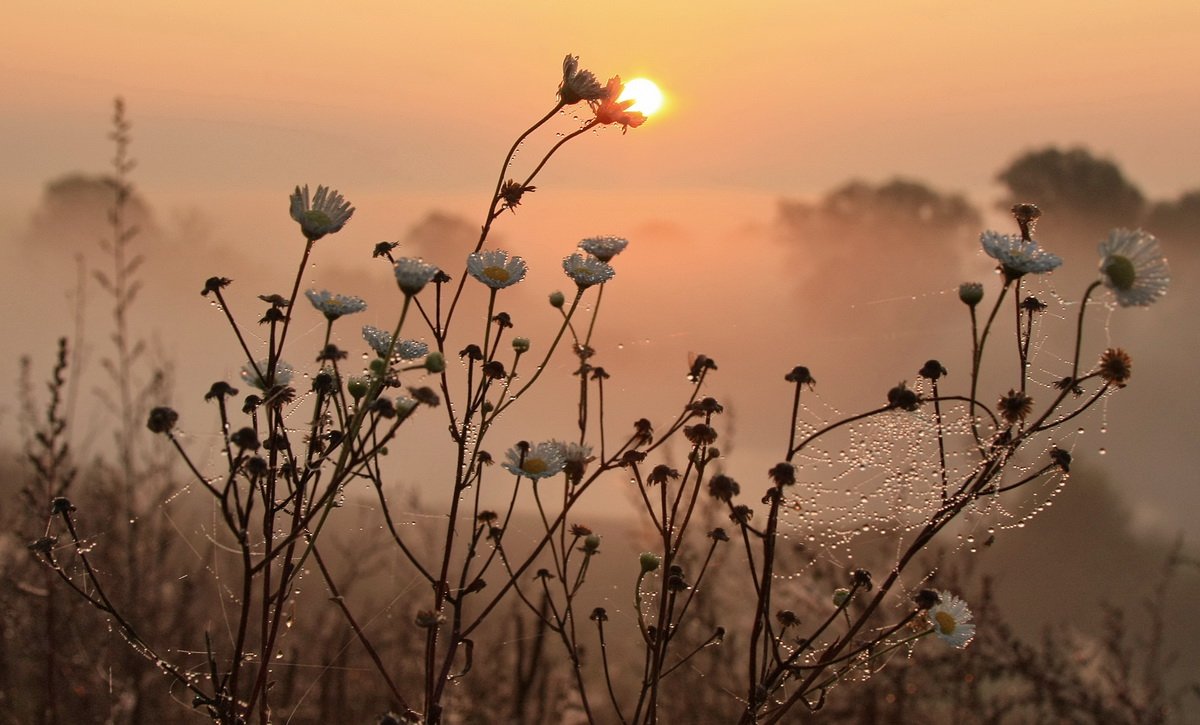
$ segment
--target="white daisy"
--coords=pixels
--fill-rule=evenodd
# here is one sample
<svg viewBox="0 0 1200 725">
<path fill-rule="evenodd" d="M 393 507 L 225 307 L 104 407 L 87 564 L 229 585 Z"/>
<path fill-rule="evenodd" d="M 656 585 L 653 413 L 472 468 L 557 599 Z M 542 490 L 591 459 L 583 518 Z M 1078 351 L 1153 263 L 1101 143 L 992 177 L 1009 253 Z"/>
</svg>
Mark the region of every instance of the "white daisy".
<svg viewBox="0 0 1200 725">
<path fill-rule="evenodd" d="M 490 250 L 469 254 L 467 261 L 467 270 L 474 278 L 493 289 L 500 289 L 516 284 L 524 278 L 527 268 L 523 258 L 515 256 L 509 257 L 507 252 L 500 250 Z"/>
<path fill-rule="evenodd" d="M 506 462 L 502 464 L 505 469 L 514 474 L 532 479 L 537 479 L 549 477 L 561 472 L 566 463 L 565 452 L 561 443 L 554 441 L 546 441 L 530 447 L 522 454 L 521 448 L 517 446 L 510 448 L 506 453 Z"/>
<path fill-rule="evenodd" d="M 290 213 L 293 219 L 300 224 L 303 233 L 309 241 L 314 241 L 328 234 L 339 231 L 356 210 L 336 191 L 320 185 L 310 201 L 308 186 L 302 188 L 298 186 L 290 197 Z"/>
<path fill-rule="evenodd" d="M 580 288 L 584 288 L 610 280 L 615 274 L 613 268 L 591 254 L 584 255 L 576 253 L 566 257 L 563 261 L 563 268 L 567 275 L 573 279 Z"/>
<path fill-rule="evenodd" d="M 605 91 L 592 72 L 578 68 L 578 56 L 568 55 L 563 60 L 563 77 L 558 93 L 563 104 L 570 105 L 583 101 L 594 102 L 604 97 Z"/>
<path fill-rule="evenodd" d="M 1160 252 L 1157 238 L 1142 230 L 1115 229 L 1111 231 L 1108 239 L 1099 245 L 1101 275 L 1105 285 L 1113 292 L 1120 306 L 1148 306 L 1165 294 L 1169 283 L 1169 271 L 1166 259 Z"/>
<path fill-rule="evenodd" d="M 1015 235 L 1005 235 L 989 230 L 981 233 L 980 242 L 985 252 L 991 257 L 999 261 L 1007 277 L 1015 279 L 1029 273 L 1039 274 L 1049 272 L 1061 265 L 1062 261 L 1058 256 L 1042 249 L 1036 241 L 1023 239 Z"/>
<path fill-rule="evenodd" d="M 364 300 L 358 297 L 330 293 L 327 289 L 319 292 L 312 290 L 308 290 L 304 293 L 314 307 L 330 320 L 335 320 L 342 316 L 365 310 L 367 306 Z"/>
<path fill-rule="evenodd" d="M 438 271 L 437 267 L 423 262 L 423 260 L 414 258 L 401 258 L 395 262 L 394 271 L 399 287 L 406 296 L 412 296 L 419 293 L 433 278 Z"/>
<path fill-rule="evenodd" d="M 286 386 L 291 382 L 295 370 L 287 363 L 282 360 L 277 360 L 274 377 L 274 384 L 278 386 Z M 244 381 L 260 390 L 267 390 L 265 382 L 249 362 L 242 366 L 241 376 Z M 268 367 L 268 361 L 264 359 L 257 361 L 258 370 L 265 374 Z"/>
<path fill-rule="evenodd" d="M 927 610 L 927 617 L 934 634 L 955 648 L 964 649 L 975 635 L 975 625 L 971 624 L 972 616 L 967 604 L 962 600 L 947 592 L 939 591 L 940 602 Z"/>
<path fill-rule="evenodd" d="M 583 239 L 578 246 L 585 251 L 591 254 L 603 262 L 608 262 L 614 257 L 625 249 L 628 244 L 628 240 L 614 236 L 597 236 Z"/>
</svg>

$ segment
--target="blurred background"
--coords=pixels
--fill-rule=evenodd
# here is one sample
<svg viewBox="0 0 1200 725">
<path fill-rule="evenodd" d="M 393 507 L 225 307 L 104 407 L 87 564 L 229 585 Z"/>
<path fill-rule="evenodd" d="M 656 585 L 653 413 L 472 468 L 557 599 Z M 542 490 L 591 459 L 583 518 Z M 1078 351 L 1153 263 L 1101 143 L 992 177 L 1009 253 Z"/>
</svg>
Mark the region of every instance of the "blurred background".
<svg viewBox="0 0 1200 725">
<path fill-rule="evenodd" d="M 1200 629 L 1185 605 L 1197 599 L 1200 396 L 1194 386 L 1200 302 L 1191 283 L 1200 264 L 1200 107 L 1197 3 L 772 2 L 716 8 L 692 3 L 353 3 L 337 8 L 302 0 L 281 6 L 226 3 L 45 2 L 16 10 L 1 55 L 0 265 L 11 305 L 2 322 L 0 441 L 8 470 L 18 471 L 29 427 L 22 425 L 21 390 L 40 397 L 60 337 L 69 336 L 76 385 L 67 405 L 76 460 L 102 458 L 111 447 L 112 409 L 101 403 L 112 307 L 93 279 L 112 262 L 99 245 L 112 199 L 110 120 L 113 97 L 124 97 L 132 124 L 134 250 L 145 258 L 129 322 L 145 345 L 141 381 L 168 372 L 157 392 L 181 411 L 183 428 L 201 460 L 216 460 L 215 418 L 200 398 L 214 379 L 234 380 L 242 363 L 220 313 L 198 294 L 209 275 L 232 277 L 231 308 L 252 320 L 258 294 L 289 291 L 302 241 L 285 208 L 295 184 L 333 185 L 358 208 L 344 232 L 319 242 L 305 285 L 365 297 L 371 307 L 343 330 L 342 346 L 357 351 L 359 323 L 391 328 L 401 299 L 387 268 L 369 254 L 384 239 L 455 273 L 476 236 L 504 153 L 518 133 L 553 107 L 565 52 L 601 78 L 649 76 L 666 92 L 666 107 L 637 130 L 601 129 L 563 147 L 516 211 L 497 221 L 492 242 L 527 259 L 531 275 L 502 297 L 522 333 L 545 345 L 556 325 L 545 295 L 566 285 L 558 263 L 582 237 L 613 233 L 630 239 L 596 327 L 597 362 L 612 374 L 606 415 L 618 432 L 639 416 L 666 421 L 685 398 L 689 355 L 706 353 L 720 364 L 709 390 L 727 406 L 726 469 L 739 480 L 756 480 L 783 455 L 790 395 L 782 374 L 804 363 L 818 380 L 818 419 L 871 407 L 933 357 L 950 369 L 947 385 L 964 384 L 969 367 L 969 326 L 955 289 L 963 280 L 999 284 L 977 241 L 983 228 L 1017 231 L 1006 211 L 1015 200 L 1038 203 L 1044 214 L 1034 237 L 1066 263 L 1032 290 L 1051 305 L 1048 325 L 1060 334 L 1038 350 L 1034 370 L 1046 381 L 1060 373 L 1077 298 L 1096 274 L 1096 246 L 1112 227 L 1144 227 L 1159 237 L 1172 265 L 1172 289 L 1152 309 L 1094 309 L 1085 336 L 1085 364 L 1107 346 L 1121 346 L 1134 358 L 1133 379 L 1058 443 L 1076 456 L 1072 480 L 1053 500 L 1016 505 L 1037 519 L 970 556 L 976 582 L 992 576 L 997 605 L 1025 635 L 1071 627 L 1100 641 L 1109 602 L 1137 616 L 1158 610 L 1185 663 L 1172 668 L 1174 684 L 1196 681 L 1187 653 L 1200 643 Z M 573 434 L 571 358 L 561 357 L 530 409 L 496 432 L 494 446 Z M 394 474 L 415 515 L 442 504 L 443 482 L 415 451 Z M 513 173 L 529 168 L 577 120 L 567 112 L 519 150 Z M 594 502 L 596 519 L 633 528 L 627 491 Z M 320 344 L 324 324 L 312 312 L 292 340 L 297 366 Z M 32 525 L 6 522 L 6 577 L 14 571 Z M 174 505 L 181 486 L 168 487 L 143 503 L 153 512 Z M 997 356 L 993 397 L 1009 384 L 1015 362 Z M 204 528 L 182 523 L 166 540 L 188 540 Z M 1157 586 L 1164 566 L 1173 572 L 1167 598 Z"/>
</svg>

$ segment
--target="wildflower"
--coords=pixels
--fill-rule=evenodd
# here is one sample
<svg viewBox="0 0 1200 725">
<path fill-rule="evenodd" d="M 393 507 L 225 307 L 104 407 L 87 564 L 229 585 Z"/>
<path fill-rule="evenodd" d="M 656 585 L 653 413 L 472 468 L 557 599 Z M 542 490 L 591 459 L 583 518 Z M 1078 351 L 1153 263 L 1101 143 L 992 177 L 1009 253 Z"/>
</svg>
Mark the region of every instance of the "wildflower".
<svg viewBox="0 0 1200 725">
<path fill-rule="evenodd" d="M 649 445 L 653 440 L 653 428 L 651 422 L 647 419 L 641 418 L 634 422 L 635 432 L 633 440 L 636 445 Z"/>
<path fill-rule="evenodd" d="M 368 391 L 370 386 L 369 381 L 362 377 L 352 376 L 347 382 L 347 390 L 351 397 L 357 400 L 364 396 Z"/>
<path fill-rule="evenodd" d="M 712 445 L 717 439 L 717 433 L 712 427 L 705 424 L 699 424 L 692 426 L 686 426 L 684 429 L 684 435 L 692 444 L 697 446 L 704 445 Z"/>
<path fill-rule="evenodd" d="M 657 555 L 651 552 L 644 552 L 639 557 L 640 568 L 643 573 L 649 573 L 655 571 L 660 566 L 661 558 Z"/>
<path fill-rule="evenodd" d="M 647 478 L 647 482 L 651 485 L 665 485 L 671 480 L 676 480 L 680 477 L 680 473 L 675 469 L 665 464 L 659 464 L 654 467 Z"/>
<path fill-rule="evenodd" d="M 914 597 L 914 601 L 918 609 L 927 610 L 937 605 L 941 599 L 940 595 L 936 591 L 929 589 L 922 589 Z"/>
<path fill-rule="evenodd" d="M 634 100 L 617 101 L 625 88 L 619 76 L 615 76 L 608 81 L 604 94 L 595 107 L 595 116 L 598 123 L 606 125 L 620 123 L 626 131 L 630 126 L 636 128 L 646 121 L 645 115 L 639 112 L 632 112 L 627 109 L 634 104 Z"/>
<path fill-rule="evenodd" d="M 616 274 L 613 268 L 606 263 L 591 255 L 583 255 L 576 253 L 563 259 L 563 268 L 566 273 L 581 289 L 606 282 Z M 550 301 L 554 304 L 553 294 Z"/>
<path fill-rule="evenodd" d="M 887 400 L 890 407 L 900 409 L 911 412 L 916 410 L 920 407 L 921 401 L 919 395 L 907 387 L 906 382 L 902 382 L 890 389 L 887 394 Z"/>
<path fill-rule="evenodd" d="M 723 474 L 719 474 L 711 478 L 708 484 L 708 491 L 709 495 L 716 499 L 727 503 L 731 502 L 732 498 L 740 493 L 740 485 L 732 478 Z"/>
<path fill-rule="evenodd" d="M 404 418 L 408 416 L 418 405 L 418 401 L 413 398 L 406 396 L 398 396 L 394 402 L 394 407 L 399 417 Z"/>
<path fill-rule="evenodd" d="M 603 262 L 609 262 L 614 257 L 625 249 L 628 244 L 628 240 L 614 236 L 597 236 L 583 239 L 577 246 Z"/>
<path fill-rule="evenodd" d="M 554 441 L 546 441 L 533 446 L 518 444 L 506 452 L 506 462 L 501 465 L 515 475 L 536 479 L 550 477 L 562 471 L 566 463 L 565 451 L 561 443 Z"/>
<path fill-rule="evenodd" d="M 584 100 L 590 103 L 603 99 L 605 91 L 592 72 L 578 67 L 578 57 L 567 54 L 563 62 L 563 77 L 558 90 L 559 97 L 563 105 L 572 105 Z"/>
<path fill-rule="evenodd" d="M 796 481 L 795 468 L 793 464 L 786 462 L 781 462 L 770 469 L 768 474 L 774 483 L 778 486 L 787 486 L 794 485 Z"/>
<path fill-rule="evenodd" d="M 214 276 L 207 279 L 205 283 L 204 288 L 201 292 L 201 296 L 206 296 L 210 293 L 219 293 L 220 289 L 225 287 L 232 283 L 232 279 Z"/>
<path fill-rule="evenodd" d="M 1024 239 L 1018 236 L 1005 235 L 989 230 L 981 233 L 980 242 L 985 252 L 991 257 L 999 261 L 1006 278 L 1015 280 L 1029 273 L 1039 274 L 1049 272 L 1061 265 L 1062 261 L 1058 256 L 1044 250 L 1032 239 Z"/>
<path fill-rule="evenodd" d="M 438 407 L 440 404 L 440 399 L 435 391 L 428 386 L 416 387 L 408 387 L 409 395 L 419 403 L 431 407 Z"/>
<path fill-rule="evenodd" d="M 690 382 L 697 382 L 704 373 L 709 370 L 718 370 L 717 365 L 713 359 L 703 354 L 699 354 L 690 359 L 688 378 Z"/>
<path fill-rule="evenodd" d="M 971 612 L 964 601 L 946 592 L 937 592 L 940 601 L 928 609 L 927 616 L 929 622 L 933 627 L 931 631 L 937 636 L 955 648 L 963 649 L 973 639 L 975 632 L 975 624 L 970 624 L 972 617 Z"/>
<path fill-rule="evenodd" d="M 724 529 L 720 527 L 717 527 L 708 532 L 707 536 L 715 541 L 722 542 L 728 542 L 729 538 L 728 535 Z"/>
<path fill-rule="evenodd" d="M 444 354 L 435 351 L 428 354 L 424 362 L 424 366 L 427 371 L 437 374 L 443 372 L 446 366 Z"/>
<path fill-rule="evenodd" d="M 593 533 L 584 537 L 584 541 L 580 550 L 587 555 L 592 555 L 598 553 L 601 541 L 601 537 L 598 535 Z"/>
<path fill-rule="evenodd" d="M 608 621 L 608 616 L 604 607 L 596 607 L 589 616 L 589 620 L 600 622 Z"/>
<path fill-rule="evenodd" d="M 937 359 L 931 359 L 926 362 L 919 372 L 921 377 L 934 381 L 938 380 L 939 378 L 948 374 L 947 370 L 944 367 Z"/>
<path fill-rule="evenodd" d="M 300 224 L 303 233 L 310 242 L 315 241 L 328 234 L 338 232 L 353 214 L 354 210 L 341 194 L 324 186 L 319 186 L 310 203 L 308 185 L 302 188 L 297 186 L 290 198 L 290 213 L 293 219 Z"/>
<path fill-rule="evenodd" d="M 843 606 L 850 600 L 850 590 L 846 588 L 838 588 L 833 592 L 832 601 L 838 608 Z"/>
<path fill-rule="evenodd" d="M 150 431 L 154 433 L 168 433 L 174 426 L 178 419 L 178 413 L 171 408 L 159 406 L 152 409 L 149 414 L 148 419 L 147 426 Z"/>
<path fill-rule="evenodd" d="M 1069 473 L 1070 466 L 1072 459 L 1071 453 L 1056 446 L 1050 449 L 1049 454 L 1053 462 L 1062 469 L 1064 473 Z"/>
<path fill-rule="evenodd" d="M 586 444 L 574 443 L 561 444 L 565 460 L 564 469 L 570 481 L 574 484 L 578 484 L 581 480 L 588 463 L 596 459 L 592 455 L 592 447 Z"/>
<path fill-rule="evenodd" d="M 1003 419 L 1011 425 L 1024 420 L 1032 410 L 1032 398 L 1023 392 L 1011 389 L 1008 393 L 999 399 L 998 407 Z"/>
<path fill-rule="evenodd" d="M 1047 304 L 1038 299 L 1036 296 L 1028 295 L 1021 303 L 1021 308 L 1025 311 L 1031 314 L 1041 312 L 1047 309 Z"/>
<path fill-rule="evenodd" d="M 595 533 L 589 527 L 579 524 L 572 524 L 569 530 L 572 535 L 578 537 L 585 537 Z"/>
<path fill-rule="evenodd" d="M 514 337 L 511 343 L 513 349 L 516 353 L 521 354 L 529 351 L 531 344 L 530 339 L 523 337 Z"/>
<path fill-rule="evenodd" d="M 517 256 L 509 257 L 507 252 L 500 250 L 489 250 L 470 254 L 467 259 L 467 271 L 476 279 L 492 289 L 499 289 L 511 286 L 521 281 L 525 276 L 527 268 L 523 259 Z"/>
<path fill-rule="evenodd" d="M 815 380 L 812 376 L 810 370 L 805 366 L 796 366 L 790 372 L 785 375 L 785 381 L 795 383 L 798 385 L 807 385 L 811 391 L 815 385 Z"/>
<path fill-rule="evenodd" d="M 502 184 L 499 195 L 504 202 L 504 207 L 515 213 L 515 207 L 519 205 L 524 194 L 536 191 L 536 187 L 532 185 L 523 185 L 511 179 L 509 179 Z"/>
<path fill-rule="evenodd" d="M 209 401 L 215 399 L 221 399 L 235 395 L 239 392 L 227 383 L 223 381 L 219 381 L 212 384 L 209 391 L 204 396 L 205 401 Z"/>
<path fill-rule="evenodd" d="M 392 335 L 386 331 L 366 324 L 362 329 L 362 336 L 379 357 L 386 357 L 390 348 L 395 359 L 408 360 L 424 357 L 429 354 L 428 345 L 420 341 L 405 339 L 398 340 L 393 344 Z"/>
<path fill-rule="evenodd" d="M 394 272 L 398 285 L 403 293 L 410 297 L 417 294 L 432 280 L 439 270 L 433 265 L 428 264 L 417 258 L 401 258 L 395 262 Z"/>
<path fill-rule="evenodd" d="M 260 448 L 261 444 L 254 429 L 249 427 L 242 427 L 229 436 L 229 441 L 242 450 L 256 451 Z"/>
<path fill-rule="evenodd" d="M 1130 356 L 1121 348 L 1108 348 L 1100 357 L 1098 372 L 1100 377 L 1108 383 L 1119 386 L 1124 387 L 1131 375 L 1132 362 Z"/>
<path fill-rule="evenodd" d="M 960 284 L 958 292 L 959 298 L 962 302 L 970 307 L 975 307 L 982 300 L 984 293 L 983 284 L 975 282 L 968 282 Z"/>
<path fill-rule="evenodd" d="M 1038 219 L 1042 216 L 1042 212 L 1036 204 L 1028 203 L 1019 203 L 1012 206 L 1011 211 L 1020 228 L 1023 238 L 1029 239 L 1033 232 Z"/>
<path fill-rule="evenodd" d="M 738 505 L 731 508 L 730 519 L 735 523 L 742 525 L 747 525 L 753 516 L 753 511 L 747 505 Z"/>
<path fill-rule="evenodd" d="M 294 369 L 284 361 L 277 359 L 274 374 L 274 385 L 285 386 L 289 384 L 294 374 Z M 249 362 L 242 366 L 241 377 L 249 384 L 261 390 L 267 390 L 268 385 Z M 260 360 L 257 364 L 258 371 L 266 375 L 268 367 L 268 360 Z"/>
<path fill-rule="evenodd" d="M 1100 270 L 1104 283 L 1115 295 L 1120 306 L 1148 306 L 1165 294 L 1169 281 L 1169 271 L 1165 257 L 1160 252 L 1157 238 L 1142 230 L 1114 229 L 1108 239 L 1100 244 L 1099 249 L 1101 256 Z"/>
<path fill-rule="evenodd" d="M 345 315 L 365 310 L 367 306 L 364 300 L 358 297 L 337 294 L 333 294 L 326 290 L 318 292 L 314 290 L 308 290 L 304 293 L 314 307 L 323 314 L 328 320 L 333 321 Z"/>
</svg>

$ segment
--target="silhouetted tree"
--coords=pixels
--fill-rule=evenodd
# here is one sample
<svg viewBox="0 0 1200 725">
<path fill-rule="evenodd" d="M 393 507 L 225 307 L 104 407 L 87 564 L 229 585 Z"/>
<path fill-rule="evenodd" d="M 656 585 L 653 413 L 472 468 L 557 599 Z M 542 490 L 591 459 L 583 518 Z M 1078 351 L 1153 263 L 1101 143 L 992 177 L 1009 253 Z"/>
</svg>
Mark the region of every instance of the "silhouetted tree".
<svg viewBox="0 0 1200 725">
<path fill-rule="evenodd" d="M 1056 236 L 1055 249 L 1061 250 L 1062 244 L 1095 244 L 1113 227 L 1136 227 L 1144 216 L 1146 201 L 1138 187 L 1128 180 L 1114 161 L 1094 156 L 1087 148 L 1078 147 L 1065 150 L 1052 147 L 1022 154 L 997 174 L 997 180 L 1007 188 L 1007 194 L 999 206 L 1006 210 L 1016 203 L 1027 202 L 1037 203 L 1044 213 L 1042 224 Z"/>
<path fill-rule="evenodd" d="M 877 185 L 859 180 L 851 181 L 829 192 L 817 202 L 783 200 L 779 203 L 776 227 L 779 238 L 793 250 L 799 259 L 797 269 L 810 273 L 804 284 L 816 282 L 822 292 L 836 295 L 845 287 L 841 283 L 824 286 L 819 280 L 836 281 L 837 275 L 854 270 L 860 291 L 865 286 L 908 292 L 945 285 L 945 265 L 923 265 L 917 270 L 911 262 L 913 255 L 927 255 L 931 260 L 942 254 L 954 254 L 978 234 L 981 223 L 980 213 L 961 194 L 943 193 L 921 182 L 900 177 Z M 906 268 L 903 280 L 895 277 L 895 269 Z"/>
<path fill-rule="evenodd" d="M 51 244 L 67 249 L 86 249 L 95 245 L 100 235 L 97 230 L 104 229 L 108 222 L 108 216 L 117 198 L 117 180 L 111 175 L 90 175 L 73 171 L 46 183 L 39 205 L 32 215 L 24 240 L 31 244 Z M 126 223 L 142 232 L 154 229 L 153 217 L 149 206 L 135 191 L 124 201 L 125 207 Z"/>
<path fill-rule="evenodd" d="M 1200 248 L 1200 188 L 1184 193 L 1176 200 L 1155 202 L 1150 208 L 1146 216 L 1143 226 L 1157 236 L 1171 241 L 1180 245 L 1181 249 L 1194 251 Z"/>
</svg>

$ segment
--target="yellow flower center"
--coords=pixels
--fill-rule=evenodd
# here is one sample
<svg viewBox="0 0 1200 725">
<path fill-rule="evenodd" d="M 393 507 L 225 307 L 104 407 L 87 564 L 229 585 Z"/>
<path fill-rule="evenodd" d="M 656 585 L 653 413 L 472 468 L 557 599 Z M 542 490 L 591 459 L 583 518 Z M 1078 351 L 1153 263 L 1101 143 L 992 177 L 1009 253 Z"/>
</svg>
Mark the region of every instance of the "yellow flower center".
<svg viewBox="0 0 1200 725">
<path fill-rule="evenodd" d="M 323 227 L 329 225 L 332 221 L 330 217 L 322 211 L 316 210 L 309 210 L 304 213 L 305 222 L 313 226 Z"/>
<path fill-rule="evenodd" d="M 939 630 L 943 635 L 952 635 L 957 627 L 957 623 L 951 614 L 943 611 L 939 611 L 934 616 Z"/>
<path fill-rule="evenodd" d="M 509 281 L 511 276 L 508 270 L 503 267 L 489 266 L 482 271 L 483 276 L 500 283 L 504 283 Z"/>
<path fill-rule="evenodd" d="M 527 473 L 534 474 L 543 473 L 548 469 L 548 465 L 544 460 L 537 458 L 529 458 L 524 461 L 522 469 Z"/>
<path fill-rule="evenodd" d="M 1111 255 L 1103 271 L 1107 275 L 1113 286 L 1122 291 L 1126 291 L 1132 288 L 1136 280 L 1136 268 L 1132 261 L 1121 255 Z"/>
</svg>

